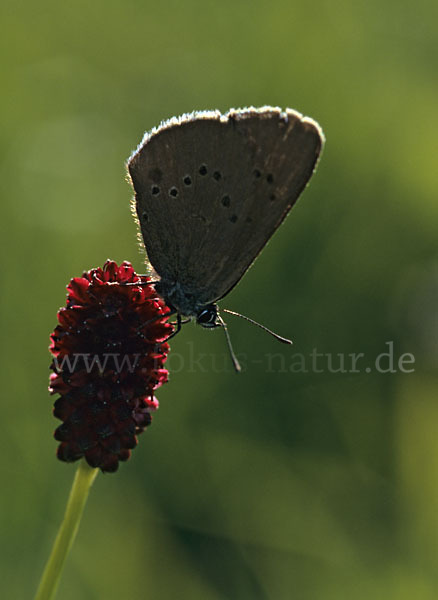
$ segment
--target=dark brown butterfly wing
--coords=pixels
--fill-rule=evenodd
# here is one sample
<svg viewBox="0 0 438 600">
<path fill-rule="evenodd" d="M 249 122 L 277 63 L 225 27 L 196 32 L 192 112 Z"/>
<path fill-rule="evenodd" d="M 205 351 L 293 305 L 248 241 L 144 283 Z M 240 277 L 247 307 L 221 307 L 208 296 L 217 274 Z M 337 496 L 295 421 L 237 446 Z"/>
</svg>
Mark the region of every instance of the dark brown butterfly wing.
<svg viewBox="0 0 438 600">
<path fill-rule="evenodd" d="M 294 111 L 267 107 L 230 112 L 223 116 L 216 112 L 197 113 L 169 121 L 147 136 L 127 163 L 135 191 L 136 209 L 148 257 L 155 270 L 163 280 L 176 283 L 195 296 L 199 304 L 207 304 L 224 296 L 240 279 L 286 216 L 314 171 L 323 143 L 323 134 L 316 123 Z"/>
</svg>

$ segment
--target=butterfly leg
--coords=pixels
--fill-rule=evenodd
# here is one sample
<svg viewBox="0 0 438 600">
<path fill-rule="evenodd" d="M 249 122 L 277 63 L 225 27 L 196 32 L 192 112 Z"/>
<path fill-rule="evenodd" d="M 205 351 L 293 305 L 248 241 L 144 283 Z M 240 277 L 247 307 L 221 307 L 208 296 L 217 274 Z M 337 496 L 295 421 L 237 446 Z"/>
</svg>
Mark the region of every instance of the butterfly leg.
<svg viewBox="0 0 438 600">
<path fill-rule="evenodd" d="M 110 284 L 113 283 L 118 285 L 127 286 L 135 286 L 140 287 L 148 285 L 154 285 L 160 282 L 158 281 L 151 281 L 143 282 L 139 281 L 141 282 L 109 282 Z"/>
<path fill-rule="evenodd" d="M 188 318 L 184 320 L 181 320 L 181 325 L 183 325 L 188 323 L 192 320 L 189 318 Z M 171 322 L 169 322 L 173 325 L 177 325 L 177 322 L 173 321 Z"/>
<path fill-rule="evenodd" d="M 183 321 L 179 312 L 177 314 L 176 330 L 171 334 L 162 342 L 161 343 L 167 342 L 181 331 L 182 325 L 182 324 L 186 323 L 190 321 L 190 319 Z"/>
<path fill-rule="evenodd" d="M 142 335 L 141 330 L 145 327 L 155 322 L 169 317 L 173 315 L 177 311 L 175 311 L 168 312 L 170 313 L 155 316 L 155 317 L 145 322 L 138 326 L 136 330 L 138 335 Z"/>
</svg>

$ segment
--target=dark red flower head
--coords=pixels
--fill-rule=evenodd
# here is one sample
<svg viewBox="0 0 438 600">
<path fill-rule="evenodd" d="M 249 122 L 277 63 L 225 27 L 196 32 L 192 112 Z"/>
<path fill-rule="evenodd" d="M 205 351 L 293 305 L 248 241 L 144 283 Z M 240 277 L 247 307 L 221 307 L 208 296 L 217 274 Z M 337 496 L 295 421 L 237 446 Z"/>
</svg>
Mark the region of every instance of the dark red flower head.
<svg viewBox="0 0 438 600">
<path fill-rule="evenodd" d="M 134 286 L 121 284 L 151 281 L 149 277 L 136 275 L 130 263 L 125 262 L 120 265 L 108 260 L 102 268 L 92 269 L 69 283 L 66 307 L 58 311 L 59 324 L 51 336 L 50 350 L 53 356 L 49 392 L 61 395 L 55 402 L 53 414 L 63 422 L 55 431 L 55 439 L 61 442 L 56 453 L 60 460 L 71 462 L 84 457 L 91 466 L 112 472 L 117 470 L 119 461 L 126 461 L 137 443 L 137 437 L 151 422 L 151 412 L 159 407 L 153 391 L 168 380 L 168 372 L 164 367 L 169 347 L 165 340 L 174 330 L 167 320 L 170 311 L 151 285 Z"/>
</svg>

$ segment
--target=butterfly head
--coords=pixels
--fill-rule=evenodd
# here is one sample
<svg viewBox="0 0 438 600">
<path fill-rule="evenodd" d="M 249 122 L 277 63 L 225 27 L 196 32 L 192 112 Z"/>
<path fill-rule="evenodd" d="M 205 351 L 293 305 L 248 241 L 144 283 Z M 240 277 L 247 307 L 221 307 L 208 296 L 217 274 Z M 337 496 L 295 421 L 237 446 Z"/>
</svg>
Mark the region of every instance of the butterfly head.
<svg viewBox="0 0 438 600">
<path fill-rule="evenodd" d="M 218 308 L 216 304 L 210 304 L 205 306 L 200 310 L 196 316 L 196 322 L 203 327 L 208 328 L 213 328 L 217 327 L 221 325 L 218 321 Z"/>
</svg>

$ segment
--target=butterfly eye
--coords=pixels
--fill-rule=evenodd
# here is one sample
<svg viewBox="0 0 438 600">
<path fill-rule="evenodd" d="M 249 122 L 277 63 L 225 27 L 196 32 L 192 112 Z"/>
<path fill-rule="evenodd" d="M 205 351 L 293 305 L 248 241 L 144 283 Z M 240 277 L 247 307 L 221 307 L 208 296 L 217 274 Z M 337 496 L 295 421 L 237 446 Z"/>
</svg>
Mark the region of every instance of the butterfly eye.
<svg viewBox="0 0 438 600">
<path fill-rule="evenodd" d="M 199 171 L 199 172 L 201 176 L 205 176 L 207 173 L 207 168 L 205 164 L 204 164 L 200 166 Z"/>
<path fill-rule="evenodd" d="M 221 173 L 219 171 L 215 171 L 213 174 L 213 178 L 217 181 L 219 181 L 222 177 Z"/>
<path fill-rule="evenodd" d="M 268 174 L 266 178 L 267 182 L 270 184 L 272 184 L 274 180 L 274 178 L 272 174 Z"/>
<path fill-rule="evenodd" d="M 178 189 L 176 187 L 172 187 L 171 189 L 170 187 L 169 194 L 170 196 L 175 197 L 178 195 Z"/>
<path fill-rule="evenodd" d="M 192 183 L 191 177 L 188 175 L 186 175 L 183 179 L 183 181 L 186 186 L 190 186 Z"/>
<path fill-rule="evenodd" d="M 200 311 L 196 318 L 197 323 L 205 327 L 215 327 L 217 324 L 217 315 L 218 317 L 217 308 L 215 305 L 210 305 Z"/>
<path fill-rule="evenodd" d="M 160 188 L 158 186 L 154 185 L 151 188 L 151 194 L 155 196 L 159 194 L 160 190 Z"/>
<path fill-rule="evenodd" d="M 221 202 L 224 207 L 229 207 L 231 203 L 231 200 L 229 196 L 227 195 L 223 197 Z"/>
</svg>

